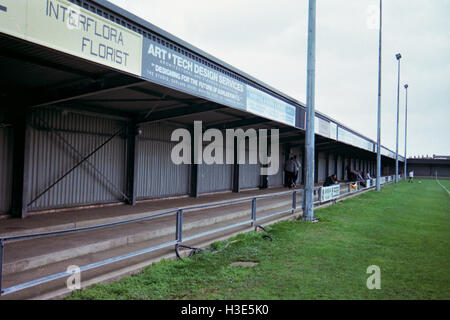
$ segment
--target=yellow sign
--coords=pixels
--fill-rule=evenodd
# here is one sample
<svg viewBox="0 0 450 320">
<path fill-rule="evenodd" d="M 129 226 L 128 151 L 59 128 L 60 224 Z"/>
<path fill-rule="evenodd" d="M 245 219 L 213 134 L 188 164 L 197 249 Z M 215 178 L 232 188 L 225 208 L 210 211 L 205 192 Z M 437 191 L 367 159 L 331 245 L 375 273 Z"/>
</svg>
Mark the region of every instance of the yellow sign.
<svg viewBox="0 0 450 320">
<path fill-rule="evenodd" d="M 0 32 L 8 34 L 54 49 L 130 73 L 141 76 L 142 52 L 142 44 L 143 40 L 141 35 L 65 0 L 0 0 L 0 4 L 7 10 L 0 12 Z"/>
</svg>

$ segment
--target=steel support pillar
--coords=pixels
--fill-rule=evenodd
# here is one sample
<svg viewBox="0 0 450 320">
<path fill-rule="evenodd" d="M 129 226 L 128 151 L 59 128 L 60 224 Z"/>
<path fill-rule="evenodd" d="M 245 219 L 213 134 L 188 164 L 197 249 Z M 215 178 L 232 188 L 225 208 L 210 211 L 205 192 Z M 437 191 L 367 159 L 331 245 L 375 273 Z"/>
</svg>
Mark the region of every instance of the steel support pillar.
<svg viewBox="0 0 450 320">
<path fill-rule="evenodd" d="M 236 142 L 236 138 L 235 137 L 234 148 L 234 155 L 233 174 L 233 186 L 232 191 L 236 193 L 239 193 L 240 191 L 240 166 L 238 162 L 238 147 Z"/>
<path fill-rule="evenodd" d="M 197 152 L 197 145 L 198 143 L 202 143 L 202 141 L 198 141 L 196 142 L 192 140 L 195 139 L 195 128 L 191 128 L 190 131 L 192 139 L 191 142 L 191 162 L 190 169 L 191 173 L 190 186 L 190 196 L 193 197 L 198 197 L 199 195 L 199 188 L 200 168 L 198 163 L 197 163 L 199 159 L 196 158 Z M 200 134 L 199 137 L 201 136 Z"/>
<path fill-rule="evenodd" d="M 14 161 L 13 168 L 13 184 L 12 207 L 12 215 L 21 218 L 25 218 L 28 210 L 28 205 L 27 205 L 30 193 L 30 157 L 29 159 L 31 143 L 31 113 L 26 109 L 19 114 L 13 116 L 13 130 L 14 146 L 13 157 Z"/>
<path fill-rule="evenodd" d="M 129 125 L 127 132 L 127 155 L 126 190 L 126 194 L 128 198 L 128 204 L 132 205 L 136 205 L 137 191 L 137 181 L 138 177 L 137 166 L 137 154 L 138 138 L 136 122 L 133 121 L 129 123 Z"/>
</svg>

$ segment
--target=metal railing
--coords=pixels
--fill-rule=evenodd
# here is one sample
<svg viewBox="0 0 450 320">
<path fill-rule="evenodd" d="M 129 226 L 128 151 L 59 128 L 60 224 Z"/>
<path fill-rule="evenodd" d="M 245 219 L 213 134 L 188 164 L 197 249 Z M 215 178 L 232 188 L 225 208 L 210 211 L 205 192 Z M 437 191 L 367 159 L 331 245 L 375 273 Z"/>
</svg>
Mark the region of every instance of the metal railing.
<svg viewBox="0 0 450 320">
<path fill-rule="evenodd" d="M 174 209 L 155 214 L 148 215 L 141 217 L 86 227 L 61 230 L 3 237 L 0 237 L 0 296 L 5 295 L 49 282 L 61 278 L 67 277 L 77 272 L 82 272 L 151 252 L 172 246 L 176 246 L 176 250 L 181 243 L 185 242 L 249 224 L 256 229 L 260 227 L 257 223 L 263 220 L 291 212 L 293 215 L 297 208 L 297 198 L 299 194 L 303 197 L 303 189 L 293 189 L 293 190 L 266 195 L 248 197 L 232 200 L 209 204 L 192 206 Z M 50 275 L 19 284 L 6 288 L 2 288 L 4 251 L 5 244 L 10 242 L 70 234 L 113 227 L 121 225 L 153 219 L 159 217 L 171 215 L 176 213 L 176 227 L 174 240 L 140 250 L 117 256 L 80 267 L 79 270 L 70 270 Z M 251 215 L 249 219 L 225 226 L 188 236 L 183 237 L 183 220 L 185 212 L 236 204 L 245 202 L 251 202 Z M 261 217 L 257 217 L 257 200 L 273 198 L 291 195 L 292 199 L 290 208 L 267 214 Z M 348 191 L 331 200 L 321 201 L 321 192 L 323 187 L 314 187 L 315 200 L 314 205 L 336 200 L 358 191 L 374 187 L 376 183 L 372 183 L 371 187 L 360 188 L 360 183 L 356 181 L 357 189 L 353 191 L 350 186 L 355 183 L 340 184 L 340 186 L 347 187 Z M 382 184 L 394 181 L 391 175 L 390 180 L 386 177 Z"/>
</svg>

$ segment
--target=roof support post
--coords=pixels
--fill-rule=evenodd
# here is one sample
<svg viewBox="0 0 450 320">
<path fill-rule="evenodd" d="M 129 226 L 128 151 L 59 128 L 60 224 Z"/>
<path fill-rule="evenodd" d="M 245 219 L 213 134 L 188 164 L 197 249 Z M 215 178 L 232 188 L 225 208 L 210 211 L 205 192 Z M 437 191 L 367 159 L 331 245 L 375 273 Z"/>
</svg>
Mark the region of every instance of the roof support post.
<svg viewBox="0 0 450 320">
<path fill-rule="evenodd" d="M 286 171 L 284 169 L 287 162 L 288 161 L 289 161 L 291 149 L 291 145 L 288 143 L 284 145 L 284 161 L 283 170 Z M 286 172 L 285 171 L 284 179 L 284 185 L 285 187 L 289 187 L 289 183 L 286 176 Z"/>
<path fill-rule="evenodd" d="M 28 208 L 27 202 L 30 194 L 30 156 L 29 158 L 31 143 L 30 145 L 31 133 L 31 113 L 28 109 L 23 110 L 25 111 L 13 117 L 13 132 L 14 142 L 13 157 L 14 161 L 13 168 L 13 184 L 12 213 L 14 217 L 25 218 L 27 214 Z"/>
<path fill-rule="evenodd" d="M 333 154 L 334 158 L 334 170 L 333 168 L 334 172 L 332 173 L 336 174 L 336 178 L 337 177 L 338 169 L 338 154 L 336 153 Z"/>
<path fill-rule="evenodd" d="M 238 147 L 236 142 L 236 138 L 235 137 L 234 150 L 234 154 L 233 173 L 233 183 L 232 192 L 239 193 L 240 191 L 240 166 L 238 162 L 238 154 L 237 156 L 238 151 Z"/>
<path fill-rule="evenodd" d="M 193 197 L 198 197 L 199 195 L 199 182 L 200 168 L 198 164 L 195 162 L 196 156 L 195 142 L 192 140 L 195 139 L 194 127 L 193 126 L 190 130 L 191 138 L 191 156 L 190 175 L 191 173 L 190 182 L 190 196 Z M 203 141 L 199 141 L 200 144 Z"/>
<path fill-rule="evenodd" d="M 128 199 L 128 204 L 132 205 L 136 205 L 137 191 L 138 167 L 137 162 L 138 140 L 138 135 L 136 123 L 133 119 L 129 124 L 127 132 L 127 144 L 126 142 L 127 153 L 126 192 Z"/>
</svg>

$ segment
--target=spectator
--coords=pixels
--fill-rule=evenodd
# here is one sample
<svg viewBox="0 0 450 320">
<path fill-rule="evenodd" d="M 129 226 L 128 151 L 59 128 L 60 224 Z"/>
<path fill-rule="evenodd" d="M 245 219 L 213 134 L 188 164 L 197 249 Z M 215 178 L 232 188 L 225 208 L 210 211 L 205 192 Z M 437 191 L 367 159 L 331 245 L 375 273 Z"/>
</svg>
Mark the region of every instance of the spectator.
<svg viewBox="0 0 450 320">
<path fill-rule="evenodd" d="M 295 172 L 293 178 L 293 180 L 294 188 L 297 184 L 299 179 L 301 167 L 301 164 L 297 158 L 297 157 L 295 154 L 293 158 L 295 165 Z"/>
<path fill-rule="evenodd" d="M 336 174 L 334 174 L 330 176 L 326 178 L 326 179 L 323 185 L 324 187 L 331 186 L 335 184 L 338 184 L 337 178 Z"/>
<path fill-rule="evenodd" d="M 366 187 L 366 182 L 362 175 L 361 176 L 361 172 L 357 171 L 355 172 L 356 174 L 356 180 L 360 182 L 360 184 L 364 187 Z"/>
<path fill-rule="evenodd" d="M 294 159 L 293 157 L 289 157 L 291 158 L 286 162 L 285 167 L 285 187 L 286 185 L 289 189 L 290 188 L 294 187 L 293 180 L 293 179 L 295 172 L 296 167 L 295 164 Z"/>
<path fill-rule="evenodd" d="M 352 180 L 352 171 L 348 165 L 346 168 L 347 176 L 347 180 L 350 181 Z"/>
<path fill-rule="evenodd" d="M 347 180 L 352 182 L 357 181 L 357 172 L 353 170 L 352 170 L 348 165 L 346 169 L 347 171 Z"/>
</svg>

